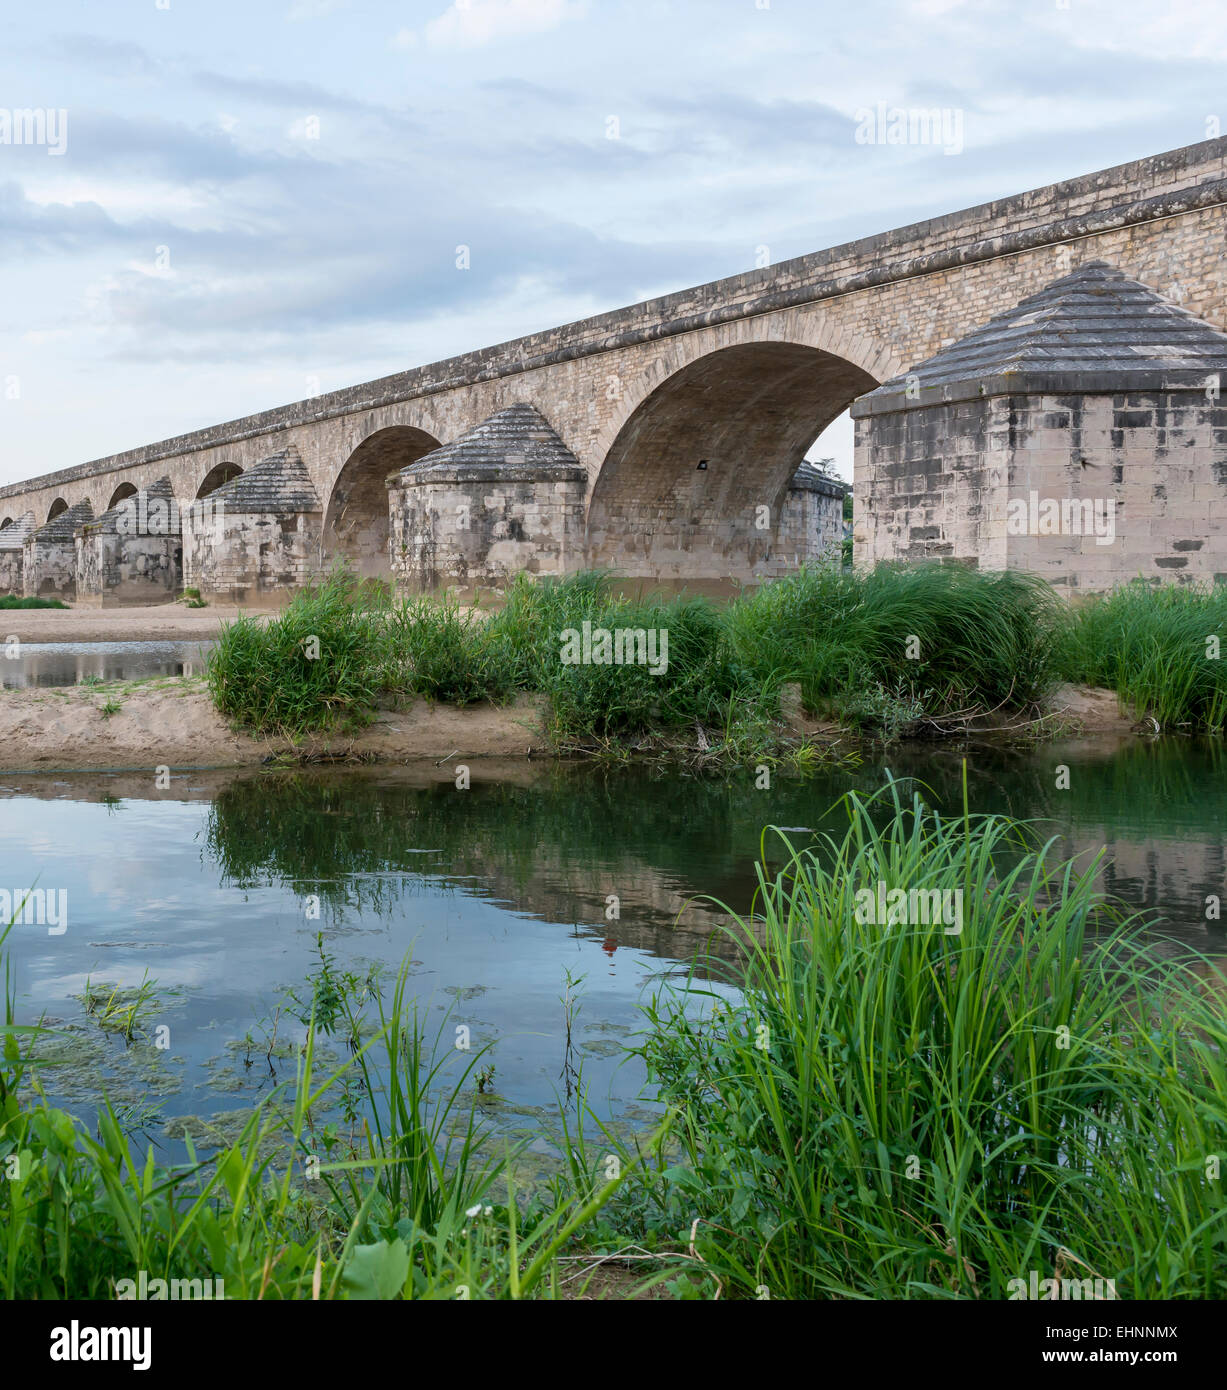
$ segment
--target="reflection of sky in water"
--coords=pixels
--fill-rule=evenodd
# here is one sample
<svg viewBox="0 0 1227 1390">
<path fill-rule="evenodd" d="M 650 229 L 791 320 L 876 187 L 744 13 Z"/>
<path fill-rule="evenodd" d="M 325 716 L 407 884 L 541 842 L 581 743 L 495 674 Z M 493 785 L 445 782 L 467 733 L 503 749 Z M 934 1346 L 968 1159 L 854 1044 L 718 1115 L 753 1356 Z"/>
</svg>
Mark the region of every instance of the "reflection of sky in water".
<svg viewBox="0 0 1227 1390">
<path fill-rule="evenodd" d="M 161 1101 L 168 1115 L 233 1110 L 269 1086 L 262 1055 L 248 1072 L 227 1046 L 253 1032 L 317 964 L 317 931 L 341 968 L 364 976 L 373 961 L 394 969 L 411 957 L 410 996 L 420 1002 L 428 1035 L 467 1023 L 475 1048 L 494 1042 L 495 1089 L 511 1108 L 551 1107 L 562 1089 L 564 976 L 584 977 L 575 1040 L 596 1112 L 616 1116 L 639 1101 L 644 1072 L 636 1062 L 619 1065 L 618 1045 L 642 1025 L 639 1003 L 699 950 L 723 914 L 703 893 L 744 912 L 752 898 L 763 824 L 774 822 L 802 842 L 818 827 L 839 833 L 843 814 L 823 815 L 845 790 L 880 786 L 884 769 L 868 762 L 858 770 L 755 790 L 753 773 L 719 782 L 582 768 L 523 766 L 504 781 L 484 781 L 477 765 L 472 790 L 460 793 L 444 769 L 325 770 L 273 775 L 198 773 L 180 776 L 161 800 L 151 774 L 7 776 L 0 781 L 0 887 L 69 890 L 68 932 L 57 938 L 32 925 L 16 926 L 10 937 L 21 1021 L 45 1013 L 80 1024 L 76 995 L 88 979 L 134 986 L 146 976 L 182 994 L 153 1019 L 172 1029 L 165 1064 L 181 1085 Z M 1089 745 L 971 754 L 967 779 L 972 808 L 1043 820 L 1061 855 L 1108 850 L 1105 884 L 1129 903 L 1166 916 L 1165 934 L 1214 955 L 1227 954 L 1227 937 L 1204 917 L 1205 896 L 1223 895 L 1227 801 L 1220 748 L 1183 741 L 1153 747 L 1137 742 L 1112 755 Z M 962 761 L 947 749 L 891 750 L 892 772 L 922 779 L 948 813 L 961 807 Z M 1070 766 L 1070 790 L 1056 790 L 1055 767 Z M 310 894 L 322 900 L 318 922 L 305 915 Z M 605 918 L 609 895 L 621 901 L 618 920 Z M 282 1018 L 283 1040 L 298 1027 Z"/>
<path fill-rule="evenodd" d="M 105 681 L 142 679 L 164 675 L 203 675 L 206 655 L 212 644 L 195 641 L 173 642 L 129 642 L 21 643 L 19 656 L 8 656 L 0 645 L 0 683 L 6 688 L 50 688 L 74 685 L 92 677 Z"/>
</svg>

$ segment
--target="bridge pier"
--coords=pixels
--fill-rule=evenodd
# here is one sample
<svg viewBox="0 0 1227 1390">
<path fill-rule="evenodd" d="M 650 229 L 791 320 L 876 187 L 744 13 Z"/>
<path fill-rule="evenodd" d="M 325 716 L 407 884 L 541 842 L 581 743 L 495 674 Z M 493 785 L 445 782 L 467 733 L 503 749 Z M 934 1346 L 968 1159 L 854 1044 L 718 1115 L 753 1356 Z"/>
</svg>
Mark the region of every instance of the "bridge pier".
<svg viewBox="0 0 1227 1390">
<path fill-rule="evenodd" d="M 198 588 L 202 595 L 230 603 L 285 601 L 319 574 L 324 511 L 298 449 L 289 445 L 194 503 L 183 517 L 184 585 Z"/>
<path fill-rule="evenodd" d="M 583 566 L 583 516 L 588 474 L 535 407 L 521 403 L 500 411 L 452 443 L 427 454 L 388 478 L 391 568 L 400 588 L 426 592 L 447 585 L 504 587 L 519 570 L 538 576 L 563 574 Z"/>
<path fill-rule="evenodd" d="M 1227 581 L 1227 534 L 1218 519 L 1227 507 L 1227 409 L 1220 392 L 1227 379 L 1227 335 L 1104 262 L 1091 262 L 1064 276 L 920 365 L 863 397 L 851 409 L 856 422 L 855 563 L 944 559 L 993 570 L 1028 569 L 1068 592 L 1107 590 L 1138 576 L 1157 582 Z"/>
</svg>

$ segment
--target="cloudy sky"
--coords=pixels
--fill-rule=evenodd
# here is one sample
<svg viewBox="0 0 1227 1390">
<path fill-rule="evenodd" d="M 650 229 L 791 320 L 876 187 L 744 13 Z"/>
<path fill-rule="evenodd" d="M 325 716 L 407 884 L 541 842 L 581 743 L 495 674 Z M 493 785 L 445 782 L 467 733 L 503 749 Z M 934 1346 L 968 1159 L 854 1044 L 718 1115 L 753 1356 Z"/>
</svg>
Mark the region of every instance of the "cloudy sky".
<svg viewBox="0 0 1227 1390">
<path fill-rule="evenodd" d="M 0 102 L 0 482 L 9 482 L 749 269 L 764 246 L 774 261 L 1205 138 L 1227 119 L 1227 9 L 1198 0 L 493 0 L 46 0 L 6 9 Z M 962 149 L 857 143 L 857 111 L 881 103 L 961 112 Z M 4 143 L 5 113 L 21 108 L 68 112 L 65 146 Z M 822 443 L 849 472 L 847 431 L 837 424 Z M 457 270 L 457 246 L 470 247 L 470 269 Z"/>
</svg>

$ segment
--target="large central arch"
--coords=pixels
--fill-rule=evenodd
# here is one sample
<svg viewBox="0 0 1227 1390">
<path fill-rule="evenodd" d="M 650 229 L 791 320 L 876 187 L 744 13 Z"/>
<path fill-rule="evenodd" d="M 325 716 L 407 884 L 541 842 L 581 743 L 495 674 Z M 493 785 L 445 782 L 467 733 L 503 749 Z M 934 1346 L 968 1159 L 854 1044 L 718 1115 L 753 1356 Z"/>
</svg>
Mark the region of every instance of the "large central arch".
<svg viewBox="0 0 1227 1390">
<path fill-rule="evenodd" d="M 402 469 L 441 445 L 438 440 L 423 430 L 408 426 L 389 426 L 370 435 L 355 449 L 341 470 L 330 496 L 324 523 L 323 543 L 326 560 L 342 557 L 360 577 L 390 577 L 388 475 Z"/>
<path fill-rule="evenodd" d="M 588 563 L 634 576 L 692 579 L 747 579 L 770 557 L 788 485 L 814 439 L 858 397 L 878 384 L 874 377 L 850 361 L 814 347 L 790 342 L 767 341 L 720 348 L 677 370 L 641 403 L 617 434 L 594 485 L 588 520 Z"/>
</svg>

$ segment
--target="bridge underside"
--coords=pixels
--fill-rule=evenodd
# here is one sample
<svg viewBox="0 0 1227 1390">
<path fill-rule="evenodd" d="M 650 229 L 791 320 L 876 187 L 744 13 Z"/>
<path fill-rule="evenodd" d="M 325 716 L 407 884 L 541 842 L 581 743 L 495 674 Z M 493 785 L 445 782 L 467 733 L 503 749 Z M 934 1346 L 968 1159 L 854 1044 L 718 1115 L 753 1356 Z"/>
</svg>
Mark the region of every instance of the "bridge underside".
<svg viewBox="0 0 1227 1390">
<path fill-rule="evenodd" d="M 815 348 L 791 343 L 768 342 L 725 348 L 681 370 L 653 392 L 621 429 L 596 481 L 589 511 L 586 554 L 590 564 L 632 576 L 687 579 L 752 579 L 771 572 L 781 560 L 781 528 L 791 482 L 813 440 L 858 397 L 878 384 L 872 376 L 852 363 Z"/>
</svg>

